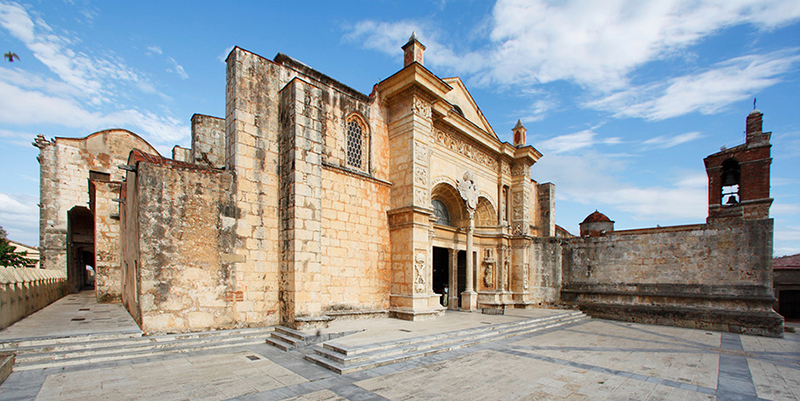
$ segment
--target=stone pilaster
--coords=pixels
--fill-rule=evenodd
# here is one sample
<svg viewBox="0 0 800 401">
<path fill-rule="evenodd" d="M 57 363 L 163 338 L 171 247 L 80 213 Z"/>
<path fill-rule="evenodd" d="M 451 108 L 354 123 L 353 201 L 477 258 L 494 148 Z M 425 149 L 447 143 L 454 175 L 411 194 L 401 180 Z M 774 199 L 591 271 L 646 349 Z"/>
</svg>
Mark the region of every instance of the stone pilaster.
<svg viewBox="0 0 800 401">
<path fill-rule="evenodd" d="M 430 203 L 430 156 L 429 146 L 432 129 L 431 104 L 423 95 L 412 90 L 398 95 L 388 100 L 389 113 L 390 169 L 390 177 L 393 184 L 391 200 L 390 221 L 390 233 L 392 240 L 392 279 L 390 305 L 394 316 L 406 319 L 417 320 L 441 313 L 442 308 L 438 303 L 438 295 L 431 291 L 431 261 L 430 218 L 432 211 Z"/>
<path fill-rule="evenodd" d="M 280 171 L 281 263 L 281 274 L 280 291 L 284 310 L 283 323 L 293 325 L 295 317 L 320 315 L 323 306 L 319 298 L 321 287 L 326 284 L 322 275 L 321 255 L 322 171 L 321 158 L 323 147 L 320 117 L 322 113 L 322 90 L 299 79 L 294 79 L 281 90 L 279 107 L 281 118 L 280 148 L 281 152 Z"/>
<path fill-rule="evenodd" d="M 278 174 L 279 155 L 278 142 L 278 88 L 282 87 L 278 79 L 278 66 L 254 54 L 235 48 L 228 57 L 227 81 L 226 134 L 225 166 L 234 174 L 234 183 L 229 206 L 223 210 L 223 226 L 231 228 L 233 251 L 222 259 L 229 262 L 231 278 L 229 292 L 235 303 L 236 320 L 243 325 L 263 325 L 276 324 L 280 322 L 278 284 L 280 245 L 278 210 L 279 191 Z"/>
</svg>

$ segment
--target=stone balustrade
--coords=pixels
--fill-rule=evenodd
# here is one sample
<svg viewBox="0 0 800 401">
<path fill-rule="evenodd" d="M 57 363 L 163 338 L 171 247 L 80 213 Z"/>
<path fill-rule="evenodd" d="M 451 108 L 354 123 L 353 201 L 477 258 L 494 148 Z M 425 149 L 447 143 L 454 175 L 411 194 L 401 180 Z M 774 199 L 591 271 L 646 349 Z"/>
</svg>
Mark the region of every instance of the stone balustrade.
<svg viewBox="0 0 800 401">
<path fill-rule="evenodd" d="M 65 272 L 31 268 L 16 268 L 0 267 L 0 330 L 48 305 L 66 294 L 67 278 Z"/>
</svg>

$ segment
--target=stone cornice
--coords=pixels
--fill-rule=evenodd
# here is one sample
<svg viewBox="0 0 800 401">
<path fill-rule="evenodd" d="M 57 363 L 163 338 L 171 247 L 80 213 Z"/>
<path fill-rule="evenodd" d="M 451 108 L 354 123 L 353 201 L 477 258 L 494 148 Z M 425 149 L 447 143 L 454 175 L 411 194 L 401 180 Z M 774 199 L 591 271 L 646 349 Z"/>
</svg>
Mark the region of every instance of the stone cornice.
<svg viewBox="0 0 800 401">
<path fill-rule="evenodd" d="M 419 63 L 414 62 L 378 84 L 378 88 L 386 102 L 390 103 L 407 90 L 413 87 L 425 92 L 434 98 L 432 99 L 443 98 L 446 93 L 453 89 L 450 85 L 446 83 Z"/>
</svg>

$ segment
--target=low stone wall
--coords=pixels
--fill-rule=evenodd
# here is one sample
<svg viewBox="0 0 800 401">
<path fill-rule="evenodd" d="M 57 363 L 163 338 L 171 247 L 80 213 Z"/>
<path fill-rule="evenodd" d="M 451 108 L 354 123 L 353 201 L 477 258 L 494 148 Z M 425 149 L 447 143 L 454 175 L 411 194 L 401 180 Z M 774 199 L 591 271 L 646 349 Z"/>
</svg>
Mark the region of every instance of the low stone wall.
<svg viewBox="0 0 800 401">
<path fill-rule="evenodd" d="M 714 224 L 616 232 L 597 237 L 574 238 L 564 241 L 562 250 L 563 272 L 562 301 L 575 305 L 585 312 L 596 317 L 779 337 L 783 335 L 783 319 L 773 311 L 771 250 L 773 222 L 768 219 L 730 221 Z"/>
<path fill-rule="evenodd" d="M 48 305 L 66 294 L 67 277 L 65 273 L 60 271 L 29 268 L 14 268 L 0 267 L 0 330 Z"/>
</svg>

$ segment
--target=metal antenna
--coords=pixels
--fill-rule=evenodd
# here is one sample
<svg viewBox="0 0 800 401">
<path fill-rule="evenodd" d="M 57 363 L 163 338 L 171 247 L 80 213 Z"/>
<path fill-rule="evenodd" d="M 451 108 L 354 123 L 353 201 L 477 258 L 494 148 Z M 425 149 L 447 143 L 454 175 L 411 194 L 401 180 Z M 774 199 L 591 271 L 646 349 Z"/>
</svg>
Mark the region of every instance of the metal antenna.
<svg viewBox="0 0 800 401">
<path fill-rule="evenodd" d="M 753 105 L 753 109 L 756 110 L 756 102 L 757 98 L 754 97 Z"/>
</svg>

